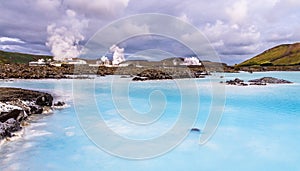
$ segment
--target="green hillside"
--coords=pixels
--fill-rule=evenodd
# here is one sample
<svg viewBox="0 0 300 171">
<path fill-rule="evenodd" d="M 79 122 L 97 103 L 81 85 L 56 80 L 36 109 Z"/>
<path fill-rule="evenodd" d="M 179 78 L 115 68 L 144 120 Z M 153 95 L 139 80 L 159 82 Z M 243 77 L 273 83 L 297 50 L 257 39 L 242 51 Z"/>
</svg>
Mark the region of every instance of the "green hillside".
<svg viewBox="0 0 300 171">
<path fill-rule="evenodd" d="M 42 59 L 47 59 L 51 58 L 52 60 L 52 56 L 39 55 L 27 54 L 20 53 L 14 52 L 10 52 L 0 51 L 0 64 L 7 63 L 24 63 L 28 64 L 28 62 L 33 61 L 37 61 L 39 59 L 44 58 Z"/>
<path fill-rule="evenodd" d="M 277 46 L 265 51 L 262 53 L 254 57 L 239 64 L 238 66 L 251 66 L 255 65 L 264 66 L 270 66 L 274 65 L 275 66 L 294 65 L 299 65 L 300 63 L 300 43 L 297 43 L 293 44 L 285 44 Z"/>
</svg>

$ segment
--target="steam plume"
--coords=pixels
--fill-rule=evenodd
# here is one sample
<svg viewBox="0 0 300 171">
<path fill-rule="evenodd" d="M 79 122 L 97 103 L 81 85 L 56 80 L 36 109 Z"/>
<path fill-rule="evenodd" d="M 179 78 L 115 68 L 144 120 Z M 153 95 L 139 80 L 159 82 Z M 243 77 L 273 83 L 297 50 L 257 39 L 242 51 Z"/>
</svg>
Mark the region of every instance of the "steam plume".
<svg viewBox="0 0 300 171">
<path fill-rule="evenodd" d="M 189 57 L 191 58 L 184 58 L 184 64 L 187 65 L 201 65 L 201 64 L 198 58 L 194 57 Z"/>
<path fill-rule="evenodd" d="M 118 46 L 114 45 L 113 44 L 110 48 L 110 51 L 113 52 L 113 59 L 112 63 L 113 65 L 117 65 L 124 61 L 125 61 L 124 52 L 124 48 L 119 48 Z"/>
<path fill-rule="evenodd" d="M 56 24 L 52 24 L 48 25 L 47 29 L 48 37 L 46 44 L 51 50 L 51 52 L 54 56 L 55 61 L 56 60 L 65 60 L 65 59 L 78 57 L 82 51 L 82 46 L 78 43 L 83 40 L 84 40 L 84 36 L 81 34 L 81 30 L 85 27 L 86 27 L 86 21 L 77 19 L 76 17 L 76 13 L 75 12 L 71 10 L 66 10 L 67 20 L 64 26 L 62 26 L 58 27 Z"/>
</svg>

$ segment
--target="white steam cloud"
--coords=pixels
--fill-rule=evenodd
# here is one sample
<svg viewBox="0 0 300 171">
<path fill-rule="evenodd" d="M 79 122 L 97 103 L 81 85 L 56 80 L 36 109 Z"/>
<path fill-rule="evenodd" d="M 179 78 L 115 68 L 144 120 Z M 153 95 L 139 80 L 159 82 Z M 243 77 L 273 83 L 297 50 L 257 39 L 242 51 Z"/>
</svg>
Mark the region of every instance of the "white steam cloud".
<svg viewBox="0 0 300 171">
<path fill-rule="evenodd" d="M 113 44 L 110 48 L 110 51 L 113 52 L 113 59 L 112 63 L 113 65 L 117 65 L 124 61 L 125 61 L 124 52 L 124 48 L 119 48 L 118 46 L 114 45 Z"/>
<path fill-rule="evenodd" d="M 101 60 L 102 64 L 107 65 L 109 65 L 110 61 L 109 60 L 106 56 L 102 56 L 100 60 Z"/>
<path fill-rule="evenodd" d="M 54 56 L 55 61 L 56 60 L 63 60 L 71 58 L 75 58 L 79 56 L 84 48 L 78 43 L 83 40 L 84 40 L 84 36 L 81 33 L 82 29 L 86 27 L 87 25 L 87 21 L 85 20 L 81 20 L 77 19 L 77 16 L 75 12 L 71 10 L 67 10 L 66 13 L 66 21 L 63 26 L 57 26 L 57 24 L 52 24 L 48 25 L 47 29 L 48 37 L 46 44 L 51 50 L 51 52 Z"/>
<path fill-rule="evenodd" d="M 184 58 L 184 65 L 201 65 L 201 64 L 198 58 L 194 57 L 189 57 L 191 58 Z"/>
</svg>

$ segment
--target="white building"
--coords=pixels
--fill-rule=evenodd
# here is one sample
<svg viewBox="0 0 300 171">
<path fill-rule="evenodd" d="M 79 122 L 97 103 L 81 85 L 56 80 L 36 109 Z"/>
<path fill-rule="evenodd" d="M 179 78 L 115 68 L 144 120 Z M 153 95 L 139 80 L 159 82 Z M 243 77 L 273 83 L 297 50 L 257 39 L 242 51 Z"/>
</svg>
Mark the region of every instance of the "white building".
<svg viewBox="0 0 300 171">
<path fill-rule="evenodd" d="M 83 65 L 88 63 L 84 60 L 80 59 L 67 59 L 69 60 L 59 61 L 54 61 L 49 64 L 53 66 L 59 67 L 63 64 L 78 65 Z"/>
<path fill-rule="evenodd" d="M 86 64 L 88 63 L 84 60 L 78 59 L 74 60 L 68 60 L 63 62 L 63 63 L 76 65 L 81 64 Z"/>
<path fill-rule="evenodd" d="M 40 59 L 37 61 L 33 61 L 29 62 L 29 66 L 43 66 L 48 65 L 51 61 L 51 59 L 48 59 L 46 62 L 44 59 Z"/>
</svg>

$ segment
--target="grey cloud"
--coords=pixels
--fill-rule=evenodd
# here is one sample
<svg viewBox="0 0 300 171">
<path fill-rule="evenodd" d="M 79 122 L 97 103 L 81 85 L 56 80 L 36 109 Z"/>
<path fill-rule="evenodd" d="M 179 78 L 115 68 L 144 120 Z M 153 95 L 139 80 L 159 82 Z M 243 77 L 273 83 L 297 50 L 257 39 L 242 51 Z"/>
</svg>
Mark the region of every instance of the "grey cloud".
<svg viewBox="0 0 300 171">
<path fill-rule="evenodd" d="M 129 0 L 100 0 L 102 1 L 96 0 L 91 0 L 87 1 L 79 0 L 63 0 L 63 5 L 70 9 L 74 10 L 78 13 L 84 14 L 85 15 L 89 17 L 94 17 L 100 19 L 106 18 L 107 19 L 112 19 L 123 14 L 122 12 L 128 5 Z"/>
<path fill-rule="evenodd" d="M 89 1 L 77 0 L 12 0 L 8 1 L 0 1 L 0 8 L 1 12 L 0 21 L 0 37 L 6 37 L 17 38 L 26 42 L 25 44 L 3 43 L 0 45 L 16 51 L 48 54 L 50 51 L 45 45 L 47 38 L 47 26 L 53 23 L 60 25 L 65 25 L 68 21 L 64 16 L 67 9 L 73 10 L 77 13 L 80 20 L 89 20 L 88 28 L 82 30 L 82 34 L 87 38 L 80 43 L 84 44 L 98 29 L 117 19 L 135 14 L 146 13 L 162 13 L 184 18 L 193 24 L 205 34 L 225 62 L 232 63 L 246 59 L 259 53 L 266 49 L 278 44 L 295 42 L 300 40 L 300 24 L 298 21 L 300 17 L 300 2 L 296 0 L 267 0 L 263 1 L 239 0 L 231 0 L 227 1 L 219 0 L 208 1 L 200 0 L 168 0 L 164 1 L 158 0 L 149 1 L 143 0 L 93 0 Z M 146 40 L 142 39 L 137 42 L 131 43 L 135 50 L 148 48 L 152 47 L 150 42 L 141 42 Z M 154 42 L 160 46 L 164 46 L 164 49 L 179 51 L 180 47 L 171 42 Z M 217 23 L 219 20 L 223 24 Z M 129 52 L 134 50 L 127 49 Z"/>
</svg>

